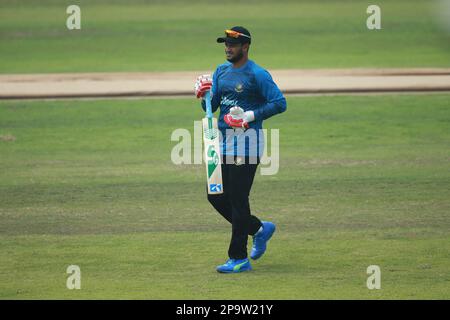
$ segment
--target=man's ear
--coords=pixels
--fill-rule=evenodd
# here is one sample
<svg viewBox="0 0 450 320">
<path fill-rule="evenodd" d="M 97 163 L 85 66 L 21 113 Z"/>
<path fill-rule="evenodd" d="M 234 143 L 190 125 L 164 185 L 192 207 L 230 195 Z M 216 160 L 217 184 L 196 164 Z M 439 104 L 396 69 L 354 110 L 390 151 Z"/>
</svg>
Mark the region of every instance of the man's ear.
<svg viewBox="0 0 450 320">
<path fill-rule="evenodd" d="M 249 43 L 244 43 L 243 45 L 243 49 L 247 52 L 249 51 Z"/>
</svg>

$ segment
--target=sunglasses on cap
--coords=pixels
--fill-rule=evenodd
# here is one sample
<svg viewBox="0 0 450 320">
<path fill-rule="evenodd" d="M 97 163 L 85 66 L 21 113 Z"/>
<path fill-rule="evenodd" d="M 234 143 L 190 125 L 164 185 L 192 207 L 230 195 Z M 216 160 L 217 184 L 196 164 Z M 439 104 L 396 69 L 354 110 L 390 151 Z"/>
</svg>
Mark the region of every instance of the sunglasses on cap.
<svg viewBox="0 0 450 320">
<path fill-rule="evenodd" d="M 227 29 L 226 31 L 225 29 L 225 34 L 227 37 L 238 38 L 240 37 L 238 36 L 241 36 L 251 39 L 251 37 L 245 34 L 232 30 Z"/>
</svg>

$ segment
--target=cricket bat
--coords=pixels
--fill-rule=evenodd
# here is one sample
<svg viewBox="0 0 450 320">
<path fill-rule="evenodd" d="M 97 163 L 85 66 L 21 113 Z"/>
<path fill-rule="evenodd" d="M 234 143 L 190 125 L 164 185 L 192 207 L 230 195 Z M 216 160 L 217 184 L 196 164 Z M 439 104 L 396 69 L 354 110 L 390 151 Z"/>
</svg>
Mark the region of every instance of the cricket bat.
<svg viewBox="0 0 450 320">
<path fill-rule="evenodd" d="M 220 137 L 218 128 L 217 119 L 213 117 L 211 103 L 210 91 L 207 91 L 205 95 L 206 109 L 206 117 L 202 119 L 203 131 L 204 153 L 206 168 L 207 182 L 208 194 L 222 194 L 223 192 L 220 147 L 219 141 Z"/>
</svg>

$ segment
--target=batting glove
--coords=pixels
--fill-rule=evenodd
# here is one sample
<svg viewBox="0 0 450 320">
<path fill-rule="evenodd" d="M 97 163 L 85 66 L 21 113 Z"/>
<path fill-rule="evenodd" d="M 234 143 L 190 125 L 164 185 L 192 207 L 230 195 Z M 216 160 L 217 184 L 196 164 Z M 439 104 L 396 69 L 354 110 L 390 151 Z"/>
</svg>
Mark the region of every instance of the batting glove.
<svg viewBox="0 0 450 320">
<path fill-rule="evenodd" d="M 209 74 L 205 74 L 198 77 L 195 84 L 195 94 L 197 98 L 203 98 L 206 92 L 210 90 L 212 86 L 212 79 L 210 75 Z"/>
<path fill-rule="evenodd" d="M 228 114 L 224 116 L 224 120 L 230 127 L 235 128 L 239 128 L 248 129 L 249 127 L 249 122 L 254 121 L 255 117 L 254 116 L 254 112 L 252 111 L 248 111 L 244 112 L 244 110 L 240 107 L 236 106 L 231 108 L 229 113 Z"/>
</svg>

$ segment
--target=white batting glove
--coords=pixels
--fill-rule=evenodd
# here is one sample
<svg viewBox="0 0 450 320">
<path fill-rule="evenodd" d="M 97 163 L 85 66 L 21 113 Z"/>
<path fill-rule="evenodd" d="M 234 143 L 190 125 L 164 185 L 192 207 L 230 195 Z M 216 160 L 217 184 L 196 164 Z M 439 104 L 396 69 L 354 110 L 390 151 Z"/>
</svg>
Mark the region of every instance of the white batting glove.
<svg viewBox="0 0 450 320">
<path fill-rule="evenodd" d="M 232 118 L 236 120 L 241 119 L 242 119 L 244 115 L 244 111 L 241 107 L 237 106 L 235 106 L 231 108 L 229 112 Z"/>
<path fill-rule="evenodd" d="M 224 120 L 230 127 L 235 128 L 242 128 L 246 129 L 250 126 L 247 124 L 255 119 L 253 111 L 248 111 L 244 112 L 244 111 L 241 107 L 237 106 L 231 108 L 229 114 L 225 115 Z"/>
<path fill-rule="evenodd" d="M 231 108 L 229 113 L 233 119 L 237 120 L 241 119 L 248 123 L 254 121 L 255 117 L 254 116 L 254 112 L 252 111 L 248 111 L 244 112 L 244 111 L 241 107 L 237 106 Z"/>
</svg>

